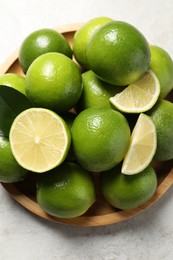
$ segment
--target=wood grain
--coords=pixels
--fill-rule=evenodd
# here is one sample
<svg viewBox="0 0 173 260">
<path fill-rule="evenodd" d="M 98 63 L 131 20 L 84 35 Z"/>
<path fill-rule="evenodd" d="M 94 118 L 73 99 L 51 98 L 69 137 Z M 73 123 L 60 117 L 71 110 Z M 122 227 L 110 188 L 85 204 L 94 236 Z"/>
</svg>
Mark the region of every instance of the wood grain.
<svg viewBox="0 0 173 260">
<path fill-rule="evenodd" d="M 39 216 L 48 220 L 65 224 L 71 224 L 81 226 L 99 226 L 106 225 L 119 222 L 127 219 L 145 210 L 161 198 L 173 183 L 173 160 L 166 162 L 159 162 L 153 161 L 153 165 L 156 171 L 158 178 L 158 185 L 157 190 L 154 196 L 149 200 L 138 208 L 131 210 L 121 210 L 114 208 L 106 202 L 106 201 L 103 197 L 99 188 L 99 174 L 93 174 L 95 182 L 97 192 L 96 197 L 96 201 L 92 207 L 82 216 L 76 218 L 68 219 L 57 218 L 49 215 L 44 212 L 40 207 L 36 201 L 36 186 L 37 174 L 29 175 L 25 180 L 15 184 L 8 184 L 2 183 L 2 185 L 11 196 L 21 205 L 33 213 Z M 18 61 L 18 50 L 16 50 L 5 62 L 0 68 L 0 74 L 12 72 L 20 75 L 24 75 Z M 81 24 L 72 24 L 54 28 L 64 35 L 71 45 L 75 31 L 80 28 Z M 173 93 L 170 94 L 169 100 L 173 101 Z"/>
</svg>

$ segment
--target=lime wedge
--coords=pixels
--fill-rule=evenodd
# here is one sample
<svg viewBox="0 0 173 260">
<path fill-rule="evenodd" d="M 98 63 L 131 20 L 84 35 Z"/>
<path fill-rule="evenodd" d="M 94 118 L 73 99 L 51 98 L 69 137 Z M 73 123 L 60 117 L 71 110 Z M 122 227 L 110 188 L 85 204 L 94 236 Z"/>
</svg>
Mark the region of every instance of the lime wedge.
<svg viewBox="0 0 173 260">
<path fill-rule="evenodd" d="M 150 117 L 142 113 L 140 115 L 134 128 L 131 136 L 131 140 L 129 148 L 123 161 L 122 168 L 122 173 L 129 175 L 137 174 L 138 173 L 144 170 L 150 163 L 155 153 L 157 145 L 157 138 L 155 125 Z"/>
<path fill-rule="evenodd" d="M 122 92 L 117 94 L 109 99 L 113 106 L 117 109 L 123 112 L 130 113 L 139 113 L 144 112 L 152 108 L 158 99 L 160 92 L 160 84 L 158 79 L 155 74 L 151 71 L 149 71 L 138 81 L 131 84 L 125 88 Z"/>
<path fill-rule="evenodd" d="M 10 140 L 12 152 L 17 162 L 24 168 L 34 172 L 39 172 L 39 173 L 48 171 L 54 168 L 62 163 L 66 157 L 70 146 L 71 137 L 67 126 L 63 119 L 55 113 L 47 109 L 41 108 L 31 108 L 24 111 L 17 116 L 14 121 L 11 127 L 10 132 Z"/>
</svg>

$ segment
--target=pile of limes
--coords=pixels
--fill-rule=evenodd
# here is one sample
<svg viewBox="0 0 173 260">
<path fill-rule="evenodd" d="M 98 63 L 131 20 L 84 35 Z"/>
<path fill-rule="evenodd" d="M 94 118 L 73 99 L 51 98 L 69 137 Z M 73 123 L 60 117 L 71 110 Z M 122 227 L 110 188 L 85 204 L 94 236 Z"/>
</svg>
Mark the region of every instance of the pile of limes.
<svg viewBox="0 0 173 260">
<path fill-rule="evenodd" d="M 106 200 L 113 206 L 120 209 L 134 209 L 152 197 L 157 188 L 157 175 L 151 163 L 153 159 L 164 161 L 173 159 L 173 104 L 165 99 L 173 87 L 173 62 L 169 54 L 164 50 L 157 46 L 150 45 L 142 33 L 132 25 L 122 21 L 117 21 L 107 17 L 97 17 L 85 23 L 75 34 L 71 46 L 63 35 L 52 29 L 42 29 L 29 34 L 21 45 L 19 53 L 19 62 L 24 73 L 23 77 L 13 73 L 0 76 L 0 84 L 20 91 L 32 103 L 31 107 L 17 114 L 11 125 L 8 136 L 0 136 L 0 182 L 17 182 L 32 172 L 39 173 L 37 183 L 37 200 L 42 209 L 49 214 L 61 218 L 73 218 L 83 214 L 94 204 L 96 197 L 96 190 L 92 175 L 93 171 L 98 175 L 102 192 Z"/>
</svg>

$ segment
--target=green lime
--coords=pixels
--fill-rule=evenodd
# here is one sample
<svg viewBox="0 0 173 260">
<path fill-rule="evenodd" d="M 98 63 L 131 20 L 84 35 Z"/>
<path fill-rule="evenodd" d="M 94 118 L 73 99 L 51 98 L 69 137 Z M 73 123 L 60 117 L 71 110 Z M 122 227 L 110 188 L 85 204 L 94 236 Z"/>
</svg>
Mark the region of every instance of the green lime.
<svg viewBox="0 0 173 260">
<path fill-rule="evenodd" d="M 160 89 L 161 87 L 160 94 L 160 98 L 162 98 L 166 97 L 168 93 L 172 90 L 173 86 L 173 63 L 172 59 L 168 53 L 163 49 L 157 46 L 151 45 L 150 47 L 151 55 L 151 59 L 150 66 L 151 70 L 155 73 L 158 78 L 160 82 Z"/>
<path fill-rule="evenodd" d="M 87 170 L 97 172 L 108 170 L 112 168 L 120 162 L 124 157 L 130 142 L 130 131 L 129 126 L 125 118 L 121 113 L 116 111 L 112 109 L 100 108 L 88 108 L 79 113 L 74 122 L 72 126 L 72 142 L 73 148 L 76 158 L 79 163 L 83 167 Z"/>
<path fill-rule="evenodd" d="M 10 143 L 8 139 L 4 137 L 0 137 L 0 182 L 8 183 L 17 182 L 24 178 L 28 172 L 18 164 L 13 155 L 11 149 Z"/>
<path fill-rule="evenodd" d="M 99 17 L 92 19 L 87 22 L 75 33 L 73 41 L 73 47 L 74 55 L 76 59 L 83 67 L 88 68 L 88 64 L 86 56 L 86 46 L 91 37 L 98 28 L 104 24 L 109 22 L 113 20 L 112 19 L 107 17 Z"/>
<path fill-rule="evenodd" d="M 69 58 L 62 54 L 58 53 L 48 53 L 42 55 L 34 60 L 27 72 L 26 77 L 26 94 L 31 101 L 37 106 L 41 107 L 45 107 L 56 111 L 57 112 L 64 112 L 75 106 L 75 105 L 79 99 L 82 92 L 82 79 L 80 71 L 77 65 Z"/>
<path fill-rule="evenodd" d="M 100 107 L 111 108 L 111 105 L 109 99 L 110 98 L 116 94 L 122 91 L 122 87 L 120 87 L 114 86 L 104 82 L 97 77 L 93 71 L 90 70 L 82 74 L 83 86 L 83 91 L 77 106 L 79 110 L 83 110 L 90 107 Z"/>
<path fill-rule="evenodd" d="M 173 104 L 170 102 L 166 100 L 159 100 L 153 108 L 147 113 L 152 119 L 155 125 L 157 134 L 157 147 L 155 157 L 155 159 L 162 161 L 173 159 Z"/>
<path fill-rule="evenodd" d="M 49 214 L 61 218 L 72 218 L 77 217 L 85 213 L 91 206 L 95 201 L 95 191 L 93 181 L 89 173 L 83 169 L 78 165 L 74 163 L 65 163 L 50 172 L 42 175 L 41 176 L 38 182 L 37 189 L 37 200 L 42 209 Z"/>
<path fill-rule="evenodd" d="M 14 73 L 7 73 L 3 75 L 0 75 L 0 85 L 3 85 L 11 87 L 19 91 L 24 94 L 26 94 L 25 91 L 25 78 L 21 76 Z"/>
<path fill-rule="evenodd" d="M 140 173 L 135 175 L 125 175 L 121 173 L 121 166 L 119 165 L 109 171 L 101 173 L 101 188 L 104 196 L 107 201 L 114 207 L 121 209 L 132 209 L 136 208 L 144 203 L 153 196 L 156 190 L 157 186 L 157 177 L 155 172 L 153 168 L 149 166 L 144 170 Z"/>
<path fill-rule="evenodd" d="M 21 45 L 19 52 L 19 61 L 24 72 L 26 73 L 29 67 L 34 60 L 39 56 L 46 53 L 51 52 L 58 52 L 63 54 L 71 58 L 72 56 L 72 52 L 71 48 L 69 44 L 62 34 L 52 29 L 48 29 L 46 28 L 44 29 L 40 29 L 36 31 L 33 32 L 27 36 Z"/>
<path fill-rule="evenodd" d="M 125 22 L 119 21 L 112 21 L 100 27 L 93 35 L 87 45 L 86 50 L 86 54 L 90 69 L 94 71 L 98 77 L 102 79 L 102 80 L 111 84 L 123 86 L 127 85 L 140 79 L 143 75 L 148 70 L 150 62 L 150 49 L 148 44 L 143 34 L 139 31 L 133 26 Z"/>
</svg>

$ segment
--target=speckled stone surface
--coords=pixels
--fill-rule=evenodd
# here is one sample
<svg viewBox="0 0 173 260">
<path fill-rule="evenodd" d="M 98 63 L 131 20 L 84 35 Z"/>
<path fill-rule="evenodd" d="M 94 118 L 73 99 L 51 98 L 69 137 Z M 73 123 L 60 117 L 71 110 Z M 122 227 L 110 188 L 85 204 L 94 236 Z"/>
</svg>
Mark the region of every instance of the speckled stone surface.
<svg viewBox="0 0 173 260">
<path fill-rule="evenodd" d="M 78 227 L 48 222 L 30 213 L 15 202 L 0 185 L 0 259 L 5 260 L 57 260 L 135 260 L 173 260 L 173 187 L 155 204 L 144 212 L 124 222 L 102 227 Z M 146 37 L 150 43 L 160 46 L 166 49 L 173 58 L 173 0 L 168 0 L 164 1 L 160 0 L 141 1 L 137 0 L 79 0 L 68 1 L 50 0 L 0 0 L 0 65 L 5 61 L 12 51 L 16 49 L 27 34 L 39 28 L 48 27 L 54 27 L 65 24 L 73 23 L 84 22 L 96 16 L 108 16 L 118 20 L 124 20 L 136 26 Z"/>
</svg>

